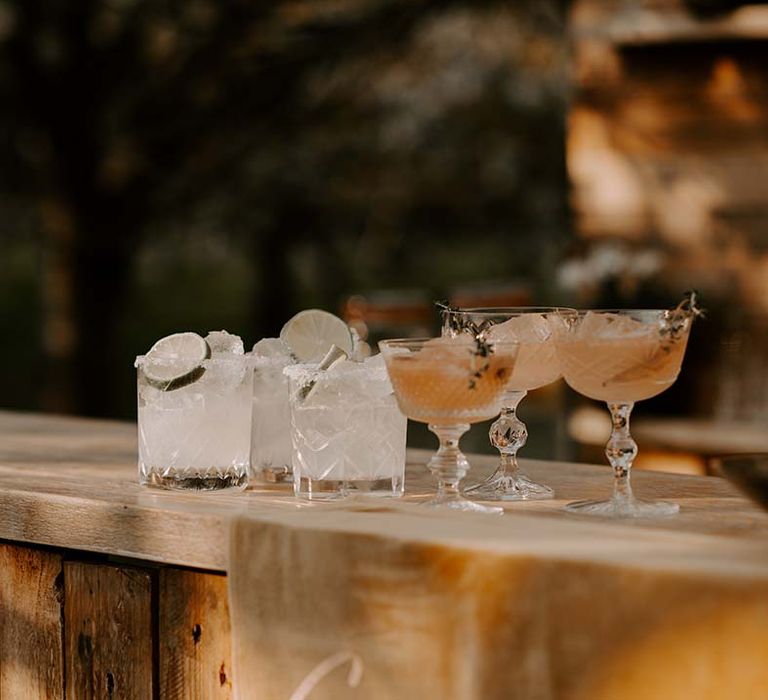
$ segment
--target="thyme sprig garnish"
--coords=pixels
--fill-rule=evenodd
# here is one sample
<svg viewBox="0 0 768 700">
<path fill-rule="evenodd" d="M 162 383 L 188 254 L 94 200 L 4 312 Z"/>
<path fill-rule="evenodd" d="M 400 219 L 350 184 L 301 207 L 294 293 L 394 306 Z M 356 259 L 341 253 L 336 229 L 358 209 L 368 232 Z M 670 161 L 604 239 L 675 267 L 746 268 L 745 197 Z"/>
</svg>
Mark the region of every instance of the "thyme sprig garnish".
<svg viewBox="0 0 768 700">
<path fill-rule="evenodd" d="M 694 317 L 706 318 L 706 310 L 699 305 L 699 294 L 697 290 L 689 290 L 684 293 L 684 298 L 678 305 L 674 311 L 682 311 Z"/>
<path fill-rule="evenodd" d="M 694 290 L 685 292 L 684 297 L 677 306 L 664 312 L 659 327 L 660 344 L 647 359 L 620 372 L 603 381 L 601 385 L 606 386 L 612 383 L 633 381 L 652 371 L 661 362 L 665 362 L 676 344 L 685 338 L 690 325 L 695 317 L 704 317 L 705 311 L 698 305 L 698 293 Z"/>
<path fill-rule="evenodd" d="M 665 312 L 664 318 L 659 331 L 662 342 L 662 349 L 669 351 L 670 346 L 677 342 L 685 333 L 688 326 L 693 319 L 698 317 L 705 318 L 706 311 L 699 305 L 699 293 L 695 290 L 685 291 L 684 297 L 676 307 Z"/>
<path fill-rule="evenodd" d="M 493 347 L 487 338 L 486 333 L 492 323 L 477 323 L 459 309 L 451 306 L 446 302 L 435 301 L 435 305 L 440 309 L 443 320 L 443 326 L 448 328 L 451 337 L 468 334 L 473 338 L 475 345 L 473 355 L 475 359 L 473 363 L 474 367 L 469 380 L 469 387 L 472 391 L 477 388 L 477 383 L 491 366 L 488 360 L 479 366 L 476 358 L 487 358 L 494 352 Z"/>
</svg>

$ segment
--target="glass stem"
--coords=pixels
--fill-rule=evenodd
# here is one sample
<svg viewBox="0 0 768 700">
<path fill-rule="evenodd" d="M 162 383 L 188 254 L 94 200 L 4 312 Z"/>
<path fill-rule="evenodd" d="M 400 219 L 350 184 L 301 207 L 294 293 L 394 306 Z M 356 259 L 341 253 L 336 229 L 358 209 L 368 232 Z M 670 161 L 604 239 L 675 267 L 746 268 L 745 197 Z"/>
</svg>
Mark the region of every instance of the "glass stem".
<svg viewBox="0 0 768 700">
<path fill-rule="evenodd" d="M 459 448 L 459 442 L 462 435 L 469 430 L 469 424 L 461 424 L 448 426 L 429 424 L 429 428 L 438 438 L 440 442 L 438 450 L 429 461 L 428 466 L 438 482 L 437 500 L 453 500 L 462 498 L 459 489 L 459 484 L 468 471 L 469 465 L 468 461 Z"/>
<path fill-rule="evenodd" d="M 504 477 L 514 477 L 518 470 L 517 453 L 519 449 L 525 445 L 528 436 L 527 427 L 517 416 L 518 405 L 527 394 L 527 391 L 507 391 L 504 396 L 502 409 L 499 417 L 491 426 L 489 433 L 491 443 L 500 453 L 501 457 L 499 466 L 491 478 Z"/>
<path fill-rule="evenodd" d="M 638 451 L 637 445 L 630 435 L 630 416 L 635 402 L 626 403 L 608 403 L 612 421 L 612 430 L 610 438 L 606 446 L 605 453 L 614 471 L 614 484 L 613 499 L 626 501 L 634 499 L 632 491 L 630 479 L 631 468 Z"/>
</svg>

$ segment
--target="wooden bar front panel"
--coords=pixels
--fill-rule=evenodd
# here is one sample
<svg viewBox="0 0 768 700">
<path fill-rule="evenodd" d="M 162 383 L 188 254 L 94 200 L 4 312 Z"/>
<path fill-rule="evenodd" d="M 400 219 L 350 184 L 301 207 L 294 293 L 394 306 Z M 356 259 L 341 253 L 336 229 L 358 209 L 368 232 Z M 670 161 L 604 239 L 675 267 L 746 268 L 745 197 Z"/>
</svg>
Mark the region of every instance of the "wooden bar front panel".
<svg viewBox="0 0 768 700">
<path fill-rule="evenodd" d="M 222 575 L 206 574 L 168 568 L 159 571 L 159 656 L 160 696 L 165 700 L 179 700 L 191 698 L 204 698 L 212 700 L 224 700 L 232 697 L 231 663 L 231 639 L 226 577 Z"/>
<path fill-rule="evenodd" d="M 0 544 L 0 697 L 16 700 L 45 700 L 62 697 L 64 688 L 61 603 L 62 597 L 62 556 L 57 553 Z"/>
<path fill-rule="evenodd" d="M 147 570 L 75 562 L 64 562 L 65 598 L 65 625 L 66 695 L 69 700 L 89 700 L 93 698 L 112 698 L 148 700 L 153 696 L 152 576 Z"/>
</svg>

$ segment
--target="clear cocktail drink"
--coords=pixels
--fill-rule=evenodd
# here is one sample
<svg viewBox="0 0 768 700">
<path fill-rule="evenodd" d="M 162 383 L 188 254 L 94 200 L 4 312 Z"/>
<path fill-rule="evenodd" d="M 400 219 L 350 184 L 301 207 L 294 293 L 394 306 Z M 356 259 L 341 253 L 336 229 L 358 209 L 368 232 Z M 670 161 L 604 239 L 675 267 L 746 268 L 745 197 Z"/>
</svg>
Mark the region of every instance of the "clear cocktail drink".
<svg viewBox="0 0 768 700">
<path fill-rule="evenodd" d="M 289 392 L 287 378 L 283 372 L 284 368 L 294 363 L 290 357 L 274 356 L 259 356 L 254 353 L 253 357 L 254 369 L 252 429 L 251 442 L 251 468 L 254 476 L 261 476 L 268 482 L 288 481 L 292 480 Z"/>
<path fill-rule="evenodd" d="M 166 388 L 159 382 L 148 368 L 145 356 L 137 357 L 138 393 L 139 479 L 143 485 L 174 489 L 214 490 L 232 488 L 246 488 L 249 469 L 253 372 L 245 355 L 226 354 L 203 360 L 195 377 L 183 385 Z"/>
<path fill-rule="evenodd" d="M 262 338 L 253 346 L 254 377 L 252 440 L 251 460 L 253 473 L 267 482 L 289 482 L 293 480 L 288 377 L 282 372 L 286 367 L 299 363 L 319 363 L 332 347 L 337 347 L 348 356 L 357 355 L 362 349 L 359 337 L 354 334 L 343 320 L 325 311 L 317 309 L 310 309 L 299 312 L 283 326 L 279 338 Z"/>
<path fill-rule="evenodd" d="M 363 362 L 341 361 L 325 371 L 314 365 L 295 365 L 285 369 L 290 388 L 292 458 L 295 495 L 308 499 L 331 498 L 352 494 L 397 497 L 403 494 L 405 461 L 406 419 L 399 409 L 382 359 L 376 356 Z"/>
</svg>

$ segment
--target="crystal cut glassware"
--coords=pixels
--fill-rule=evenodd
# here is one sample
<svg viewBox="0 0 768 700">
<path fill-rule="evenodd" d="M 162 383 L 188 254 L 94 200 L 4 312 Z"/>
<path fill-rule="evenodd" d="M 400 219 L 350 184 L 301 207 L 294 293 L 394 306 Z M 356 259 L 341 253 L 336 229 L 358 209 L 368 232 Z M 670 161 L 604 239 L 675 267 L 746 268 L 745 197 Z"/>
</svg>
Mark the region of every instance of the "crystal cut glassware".
<svg viewBox="0 0 768 700">
<path fill-rule="evenodd" d="M 249 356 L 222 353 L 202 362 L 197 377 L 192 381 L 173 389 L 158 388 L 145 371 L 145 356 L 137 357 L 139 464 L 139 482 L 144 485 L 169 489 L 208 491 L 228 489 L 244 489 L 247 485 L 250 462 L 252 394 L 253 373 Z"/>
<path fill-rule="evenodd" d="M 440 441 L 439 448 L 427 465 L 438 480 L 437 495 L 426 505 L 485 513 L 502 513 L 502 509 L 473 502 L 461 496 L 459 485 L 471 465 L 459 448 L 459 440 L 472 424 L 492 418 L 499 413 L 503 395 L 513 371 L 519 345 L 514 342 L 487 342 L 482 336 L 470 337 L 465 335 L 454 337 L 384 340 L 379 343 L 401 411 L 410 419 L 427 424 Z"/>
<path fill-rule="evenodd" d="M 259 356 L 254 353 L 253 407 L 251 445 L 251 462 L 252 476 L 259 476 L 268 482 L 292 482 L 289 391 L 288 380 L 282 370 L 294 362 L 290 356 Z"/>
<path fill-rule="evenodd" d="M 631 467 L 638 450 L 630 432 L 630 415 L 635 402 L 653 397 L 670 387 L 678 376 L 685 351 L 693 318 L 699 312 L 682 305 L 672 310 L 593 310 L 559 315 L 553 322 L 556 347 L 565 380 L 576 392 L 593 399 L 606 402 L 611 413 L 612 431 L 605 452 L 614 473 L 614 487 L 612 497 L 607 500 L 590 500 L 567 504 L 566 509 L 574 513 L 619 518 L 656 517 L 672 515 L 678 512 L 680 506 L 670 501 L 647 501 L 634 498 L 630 480 Z"/>
<path fill-rule="evenodd" d="M 398 408 L 382 357 L 376 356 L 361 362 L 343 361 L 323 371 L 315 365 L 291 365 L 284 370 L 289 382 L 290 412 L 294 492 L 297 497 L 312 500 L 332 499 L 350 495 L 370 497 L 399 497 L 403 494 L 404 480 L 407 420 Z"/>
<path fill-rule="evenodd" d="M 527 427 L 517 414 L 518 406 L 528 392 L 552 383 L 560 378 L 561 373 L 549 317 L 553 312 L 576 314 L 575 310 L 553 307 L 490 307 L 486 308 L 446 309 L 443 313 L 443 336 L 483 332 L 489 340 L 516 341 L 520 346 L 511 378 L 503 397 L 500 415 L 490 428 L 489 435 L 491 443 L 500 453 L 500 462 L 495 472 L 484 482 L 466 489 L 465 493 L 484 500 L 499 500 L 506 501 L 550 499 L 554 492 L 549 486 L 535 482 L 521 472 L 516 454 L 526 443 L 528 435 Z"/>
</svg>

